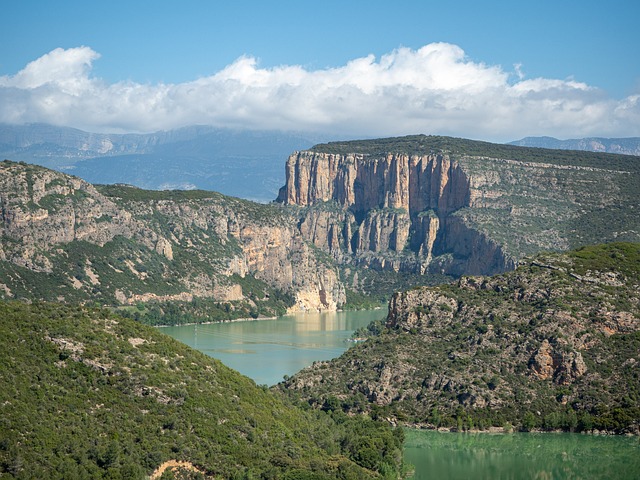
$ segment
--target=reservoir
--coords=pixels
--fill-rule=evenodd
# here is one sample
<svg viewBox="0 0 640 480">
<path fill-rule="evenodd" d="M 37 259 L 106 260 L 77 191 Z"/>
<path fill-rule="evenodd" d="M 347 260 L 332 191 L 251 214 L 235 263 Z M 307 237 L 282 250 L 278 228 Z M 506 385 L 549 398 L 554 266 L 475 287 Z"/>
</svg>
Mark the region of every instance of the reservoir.
<svg viewBox="0 0 640 480">
<path fill-rule="evenodd" d="M 414 480 L 433 479 L 445 480 L 462 479 L 547 479 L 551 480 L 574 479 L 640 479 L 640 440 L 636 437 L 595 436 L 578 434 L 538 433 L 491 434 L 487 433 L 451 433 L 406 429 L 405 461 L 415 467 Z M 386 309 L 379 310 L 297 314 L 270 320 L 244 321 L 171 327 L 163 327 L 162 331 L 186 344 L 222 361 L 226 365 L 253 379 L 258 384 L 271 386 L 318 360 L 326 360 L 337 357 L 351 345 L 348 341 L 353 331 L 387 315 Z"/>
<path fill-rule="evenodd" d="M 564 433 L 521 433 L 501 434 L 479 433 L 453 433 L 406 429 L 405 461 L 415 466 L 414 480 L 438 479 L 458 480 L 471 479 L 498 480 L 502 479 L 597 480 L 630 480 L 640 478 L 640 440 L 636 437 L 600 436 Z"/>
<path fill-rule="evenodd" d="M 284 375 L 291 375 L 319 360 L 327 360 L 338 357 L 352 344 L 348 342 L 354 330 L 368 325 L 371 321 L 385 318 L 388 310 L 384 309 L 340 312 L 308 313 L 284 316 L 275 319 L 244 321 L 168 327 L 163 327 L 162 332 L 212 357 L 220 360 L 226 365 L 253 379 L 257 384 L 271 386 L 281 381 Z"/>
</svg>

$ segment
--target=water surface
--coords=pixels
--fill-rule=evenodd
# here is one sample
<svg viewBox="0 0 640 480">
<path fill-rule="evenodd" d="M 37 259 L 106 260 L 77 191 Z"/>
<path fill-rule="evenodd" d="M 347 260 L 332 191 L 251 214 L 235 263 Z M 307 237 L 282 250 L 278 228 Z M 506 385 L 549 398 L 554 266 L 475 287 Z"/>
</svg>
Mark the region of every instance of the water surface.
<svg viewBox="0 0 640 480">
<path fill-rule="evenodd" d="M 467 434 L 449 433 L 406 429 L 405 461 L 415 466 L 414 480 L 510 479 L 566 480 L 583 479 L 640 479 L 640 440 L 635 437 L 612 437 L 571 434 L 491 434 L 485 433 Z M 282 380 L 284 375 L 292 375 L 317 360 L 326 360 L 340 356 L 351 344 L 347 342 L 354 330 L 386 315 L 384 310 L 291 315 L 272 320 L 248 321 L 162 328 L 163 332 L 217 359 L 253 379 L 259 384 L 273 385 Z"/>
<path fill-rule="evenodd" d="M 529 479 L 552 480 L 587 479 L 591 480 L 640 479 L 640 441 L 637 437 L 597 436 L 563 433 L 525 433 L 503 434 L 475 433 L 451 433 L 417 430 L 406 430 L 405 461 L 415 466 L 414 480 L 437 479 L 441 480 L 474 479 Z"/>
<path fill-rule="evenodd" d="M 316 313 L 309 313 L 285 316 L 270 320 L 245 321 L 169 327 L 163 327 L 162 331 L 176 339 L 221 361 L 228 366 L 253 379 L 258 384 L 274 385 L 283 379 L 283 375 L 291 375 L 319 360 L 328 360 L 340 356 L 351 344 L 347 341 L 356 328 L 368 325 L 371 321 L 384 318 L 387 313 L 386 308 L 376 310 Z"/>
</svg>

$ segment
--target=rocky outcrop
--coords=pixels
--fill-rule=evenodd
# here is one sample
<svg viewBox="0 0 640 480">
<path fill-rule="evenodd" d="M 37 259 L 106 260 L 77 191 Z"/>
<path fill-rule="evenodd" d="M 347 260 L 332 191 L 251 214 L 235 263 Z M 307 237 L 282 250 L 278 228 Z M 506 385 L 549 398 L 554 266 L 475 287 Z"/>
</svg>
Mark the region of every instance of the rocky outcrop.
<svg viewBox="0 0 640 480">
<path fill-rule="evenodd" d="M 454 259 L 448 259 L 431 268 L 439 273 L 459 275 L 463 273 L 493 273 L 512 268 L 514 263 L 502 252 L 499 244 L 492 242 L 484 235 L 464 225 L 452 214 L 461 209 L 472 205 L 471 180 L 458 163 L 445 154 L 418 155 L 394 154 L 375 156 L 354 153 L 342 155 L 309 151 L 295 153 L 289 157 L 286 167 L 286 184 L 280 191 L 278 201 L 286 204 L 309 207 L 301 223 L 303 236 L 335 256 L 338 249 L 344 254 L 350 254 L 361 265 L 377 268 L 384 264 L 387 268 L 421 274 L 428 273 L 434 257 L 452 253 Z M 404 254 L 403 262 L 388 256 L 393 252 Z M 331 216 L 321 212 L 328 205 L 335 211 Z M 407 251 L 414 260 L 407 261 Z"/>
<path fill-rule="evenodd" d="M 102 195 L 91 185 L 77 178 L 62 175 L 52 171 L 31 166 L 3 162 L 1 167 L 0 186 L 0 200 L 2 232 L 7 237 L 20 239 L 26 244 L 41 247 L 49 247 L 55 244 L 83 240 L 102 245 L 117 235 L 131 236 L 135 227 L 130 214 L 117 207 L 114 202 Z"/>
<path fill-rule="evenodd" d="M 587 367 L 581 353 L 577 351 L 566 353 L 559 351 L 551 345 L 548 339 L 544 339 L 542 343 L 531 358 L 529 362 L 529 368 L 534 376 L 542 380 L 552 380 L 561 385 L 567 385 L 572 383 L 579 377 L 583 375 L 587 372 Z"/>
<path fill-rule="evenodd" d="M 44 293 L 36 294 L 18 272 L 3 282 L 2 293 L 10 296 L 17 291 L 28 297 L 28 291 L 48 299 L 59 299 L 84 292 L 88 297 L 99 291 L 100 302 L 129 304 L 152 301 L 191 301 L 195 298 L 209 298 L 224 302 L 240 301 L 255 302 L 252 291 L 243 289 L 231 276 L 254 278 L 294 297 L 293 310 L 335 310 L 346 301 L 345 291 L 335 266 L 321 262 L 299 230 L 294 217 L 273 206 L 263 206 L 211 193 L 192 198 L 187 195 L 144 191 L 129 187 L 111 187 L 102 191 L 79 179 L 39 167 L 5 161 L 0 164 L 0 260 L 31 271 L 50 275 L 51 281 L 58 276 L 65 279 L 59 287 L 60 293 L 50 298 Z M 118 253 L 108 258 L 96 259 L 113 249 Z M 71 254 L 75 260 L 69 264 Z"/>
<path fill-rule="evenodd" d="M 356 252 L 363 252 L 367 251 L 378 252 L 384 252 L 388 251 L 401 252 L 407 245 L 409 238 L 411 225 L 409 216 L 404 210 L 396 211 L 393 210 L 389 211 L 370 210 L 360 225 L 356 241 Z"/>
</svg>

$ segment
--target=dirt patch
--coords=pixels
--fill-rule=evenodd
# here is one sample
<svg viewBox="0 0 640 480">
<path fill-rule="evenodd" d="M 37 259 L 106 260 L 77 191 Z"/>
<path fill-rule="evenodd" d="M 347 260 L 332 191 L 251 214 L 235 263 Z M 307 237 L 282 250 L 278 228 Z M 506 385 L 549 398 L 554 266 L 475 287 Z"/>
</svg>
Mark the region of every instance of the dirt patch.
<svg viewBox="0 0 640 480">
<path fill-rule="evenodd" d="M 205 474 L 204 472 L 196 467 L 190 462 L 178 461 L 174 460 L 170 460 L 161 464 L 152 474 L 149 478 L 151 480 L 156 480 L 160 478 L 167 468 L 171 470 L 175 473 L 179 469 L 183 469 L 200 473 Z"/>
</svg>

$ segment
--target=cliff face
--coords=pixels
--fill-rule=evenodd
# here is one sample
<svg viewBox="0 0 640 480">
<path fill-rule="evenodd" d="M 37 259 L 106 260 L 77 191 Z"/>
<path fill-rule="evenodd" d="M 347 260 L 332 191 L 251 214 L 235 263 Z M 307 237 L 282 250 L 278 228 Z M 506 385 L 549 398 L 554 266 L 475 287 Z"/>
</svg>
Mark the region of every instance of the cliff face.
<svg viewBox="0 0 640 480">
<path fill-rule="evenodd" d="M 221 302 L 242 302 L 254 311 L 262 311 L 260 306 L 270 297 L 257 295 L 247 282 L 249 277 L 293 296 L 293 310 L 334 310 L 345 301 L 345 293 L 335 267 L 321 262 L 299 232 L 293 217 L 274 206 L 264 206 L 226 197 L 212 192 L 152 192 L 126 187 L 105 187 L 99 189 L 79 179 L 31 165 L 2 162 L 0 166 L 0 295 L 9 298 L 20 296 L 53 300 L 69 300 L 89 296 L 100 302 L 129 304 L 150 300 L 178 300 L 191 302 L 196 297 Z M 48 288 L 38 289 L 29 272 L 42 274 L 41 283 Z"/>
<path fill-rule="evenodd" d="M 459 166 L 445 155 L 412 156 L 400 154 L 389 154 L 381 158 L 373 158 L 359 154 L 330 154 L 307 151 L 294 153 L 286 162 L 286 184 L 280 191 L 278 201 L 287 204 L 306 206 L 329 201 L 333 201 L 343 208 L 358 213 L 387 208 L 404 210 L 411 215 L 430 209 L 448 213 L 467 205 L 469 200 L 469 181 Z"/>
<path fill-rule="evenodd" d="M 457 162 L 442 154 L 422 155 L 390 154 L 378 157 L 356 154 L 334 154 L 314 152 L 297 152 L 289 157 L 286 166 L 286 185 L 280 190 L 278 202 L 310 208 L 302 221 L 302 234 L 318 246 L 335 254 L 338 249 L 345 253 L 354 255 L 362 263 L 372 266 L 386 265 L 395 270 L 404 269 L 421 274 L 428 272 L 433 257 L 449 253 L 456 259 L 444 267 L 438 266 L 441 273 L 492 273 L 511 268 L 514 263 L 502 251 L 500 246 L 473 229 L 467 228 L 450 215 L 463 208 L 472 206 L 471 179 Z M 412 261 L 403 260 L 401 268 L 392 258 L 384 262 L 370 252 L 380 254 L 408 252 Z M 316 212 L 327 204 L 335 205 L 342 215 L 320 215 Z M 318 230 L 324 230 L 329 235 L 318 235 Z"/>
<path fill-rule="evenodd" d="M 281 188 L 277 201 L 302 208 L 300 223 L 303 236 L 341 262 L 408 274 L 444 274 L 458 276 L 465 274 L 493 274 L 512 269 L 521 257 L 543 250 L 563 250 L 585 244 L 620 240 L 640 241 L 640 216 L 634 213 L 640 201 L 640 163 L 637 157 L 528 149 L 437 137 L 416 136 L 403 138 L 326 144 L 290 156 L 286 165 L 286 185 Z"/>
</svg>

